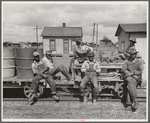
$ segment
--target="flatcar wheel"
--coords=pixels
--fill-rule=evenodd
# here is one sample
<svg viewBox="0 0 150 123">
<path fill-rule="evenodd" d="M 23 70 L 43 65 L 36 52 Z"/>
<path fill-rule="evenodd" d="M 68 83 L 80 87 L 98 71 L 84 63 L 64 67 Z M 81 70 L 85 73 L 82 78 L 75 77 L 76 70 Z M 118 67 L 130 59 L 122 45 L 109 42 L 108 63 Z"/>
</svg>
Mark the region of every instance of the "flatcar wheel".
<svg viewBox="0 0 150 123">
<path fill-rule="evenodd" d="M 29 83 L 25 85 L 24 88 L 24 93 L 27 98 L 30 98 L 32 96 L 31 89 L 31 83 L 30 85 Z M 39 86 L 36 94 L 37 95 L 36 98 L 40 97 L 43 93 L 43 88 L 40 84 Z"/>
<path fill-rule="evenodd" d="M 119 84 L 119 87 L 117 93 L 118 97 L 121 98 L 123 97 L 123 88 L 122 84 Z"/>
</svg>

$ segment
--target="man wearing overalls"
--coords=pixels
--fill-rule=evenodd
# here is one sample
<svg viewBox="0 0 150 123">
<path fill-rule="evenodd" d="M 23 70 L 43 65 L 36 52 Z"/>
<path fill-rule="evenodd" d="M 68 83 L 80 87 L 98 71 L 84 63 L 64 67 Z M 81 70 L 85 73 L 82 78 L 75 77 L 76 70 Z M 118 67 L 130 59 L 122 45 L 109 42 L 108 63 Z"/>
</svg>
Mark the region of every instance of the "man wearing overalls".
<svg viewBox="0 0 150 123">
<path fill-rule="evenodd" d="M 85 87 L 88 82 L 92 82 L 91 83 L 93 86 L 93 92 L 92 90 L 93 94 L 93 101 L 94 105 L 96 104 L 96 100 L 99 94 L 98 81 L 97 73 L 100 73 L 101 69 L 99 64 L 98 62 L 94 60 L 94 52 L 90 52 L 86 55 L 88 56 L 88 60 L 86 60 L 83 64 L 81 68 L 81 71 L 85 73 L 85 75 L 81 82 L 80 87 L 81 96 L 83 97 L 84 103 L 85 104 L 87 100 L 87 97 L 85 95 Z"/>
</svg>

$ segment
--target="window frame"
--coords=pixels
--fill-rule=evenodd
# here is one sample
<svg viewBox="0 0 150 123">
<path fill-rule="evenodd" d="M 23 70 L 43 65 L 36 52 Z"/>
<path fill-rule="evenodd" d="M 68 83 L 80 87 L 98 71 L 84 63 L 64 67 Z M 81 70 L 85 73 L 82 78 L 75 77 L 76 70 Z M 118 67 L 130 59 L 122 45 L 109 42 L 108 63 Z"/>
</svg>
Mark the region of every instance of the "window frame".
<svg viewBox="0 0 150 123">
<path fill-rule="evenodd" d="M 69 54 L 69 39 L 63 39 L 63 52 L 64 54 Z M 65 47 L 64 43 L 65 45 L 65 40 L 68 44 L 68 52 L 66 53 L 65 50 L 64 45 Z"/>
<path fill-rule="evenodd" d="M 121 50 L 125 51 L 125 41 L 121 41 Z M 124 44 L 124 47 L 122 47 L 122 44 Z"/>
<path fill-rule="evenodd" d="M 56 51 L 56 40 L 54 39 L 49 39 L 49 49 L 52 51 Z M 54 41 L 54 49 L 51 48 L 51 42 Z"/>
<path fill-rule="evenodd" d="M 71 39 L 71 51 L 73 51 L 73 41 L 76 43 L 75 39 Z M 75 45 L 76 47 L 76 44 Z"/>
</svg>

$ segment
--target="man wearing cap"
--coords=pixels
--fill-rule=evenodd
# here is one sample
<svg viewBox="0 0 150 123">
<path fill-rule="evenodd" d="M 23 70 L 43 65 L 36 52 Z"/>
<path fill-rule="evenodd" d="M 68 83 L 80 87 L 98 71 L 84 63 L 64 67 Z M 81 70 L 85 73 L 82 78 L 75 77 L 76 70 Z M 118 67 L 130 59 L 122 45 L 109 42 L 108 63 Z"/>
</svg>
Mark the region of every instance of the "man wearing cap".
<svg viewBox="0 0 150 123">
<path fill-rule="evenodd" d="M 127 58 L 131 55 L 127 52 L 130 52 L 131 49 L 135 49 L 136 51 L 135 44 L 136 43 L 137 43 L 135 38 L 130 38 L 129 37 L 130 45 L 126 50 L 125 52 L 121 51 L 119 51 L 119 53 L 123 53 L 120 57 L 124 57 L 124 59 L 129 59 Z M 124 53 L 124 56 L 121 56 L 123 55 Z"/>
<path fill-rule="evenodd" d="M 49 67 L 45 64 L 43 60 L 40 60 L 40 55 L 36 50 L 33 54 L 34 58 L 34 62 L 32 64 L 32 68 L 34 76 L 34 78 L 32 80 L 31 89 L 31 93 L 33 93 L 30 99 L 29 100 L 29 104 L 31 105 L 35 103 L 35 101 L 38 85 L 38 81 L 42 79 L 46 79 L 48 84 L 51 86 L 51 92 L 53 96 L 52 97 L 57 101 L 60 99 L 56 96 L 56 92 L 55 81 L 51 78 L 53 77 L 49 74 L 48 70 L 49 72 Z"/>
<path fill-rule="evenodd" d="M 86 57 L 88 52 L 92 50 L 89 48 L 86 50 L 82 50 L 81 45 L 82 41 L 83 40 L 79 39 L 74 40 L 76 41 L 76 45 L 73 50 L 74 56 L 70 61 L 69 70 L 69 74 L 72 74 L 71 69 L 71 67 L 73 63 L 76 58 L 85 57 Z"/>
<path fill-rule="evenodd" d="M 93 87 L 93 101 L 94 105 L 96 104 L 96 100 L 99 94 L 98 82 L 97 73 L 100 73 L 101 69 L 101 68 L 98 62 L 94 60 L 94 52 L 91 52 L 91 51 L 86 55 L 88 56 L 88 60 L 84 61 L 84 63 L 82 65 L 81 70 L 84 74 L 85 72 L 85 75 L 81 82 L 80 87 L 81 96 L 83 97 L 84 103 L 85 104 L 86 104 L 87 98 L 85 95 L 85 88 L 86 84 L 90 81 L 92 83 Z"/>
<path fill-rule="evenodd" d="M 46 51 L 46 56 L 42 58 L 42 59 L 47 66 L 49 67 L 49 71 L 52 76 L 54 76 L 58 73 L 60 72 L 66 77 L 69 82 L 69 84 L 74 84 L 74 81 L 73 81 L 71 76 L 69 74 L 65 66 L 61 64 L 62 65 L 57 65 L 59 66 L 55 67 L 52 61 L 51 55 L 52 53 L 52 51 Z"/>
<path fill-rule="evenodd" d="M 141 60 L 137 59 L 136 60 L 136 56 L 138 52 L 133 48 L 134 49 L 132 49 L 128 52 L 126 52 L 130 55 L 128 59 L 126 60 L 125 61 L 123 65 L 122 69 L 124 73 L 124 77 L 125 83 L 123 83 L 127 86 L 124 86 L 124 87 L 126 93 L 125 95 L 126 99 L 125 101 L 126 105 L 126 109 L 124 110 L 131 110 L 132 108 L 132 111 L 136 111 L 137 107 L 138 109 L 138 104 L 136 99 L 137 95 L 136 87 L 138 83 L 139 82 L 141 81 L 142 73 L 144 68 L 143 63 Z M 131 102 L 129 101 L 129 97 L 126 96 L 130 96 Z"/>
</svg>

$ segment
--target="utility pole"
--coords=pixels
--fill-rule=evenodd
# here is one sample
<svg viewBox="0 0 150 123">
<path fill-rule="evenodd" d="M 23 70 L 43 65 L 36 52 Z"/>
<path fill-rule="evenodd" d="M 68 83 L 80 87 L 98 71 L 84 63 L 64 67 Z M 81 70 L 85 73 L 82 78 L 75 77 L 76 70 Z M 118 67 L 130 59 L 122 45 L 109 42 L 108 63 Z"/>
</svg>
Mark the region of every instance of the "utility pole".
<svg viewBox="0 0 150 123">
<path fill-rule="evenodd" d="M 96 36 L 96 51 L 97 51 L 98 39 L 98 25 L 97 23 L 97 27 Z"/>
<path fill-rule="evenodd" d="M 38 50 L 38 29 L 42 29 L 43 28 L 38 28 L 37 24 L 36 26 L 37 27 L 32 29 L 36 29 L 36 36 L 37 48 Z"/>
<path fill-rule="evenodd" d="M 94 41 L 95 29 L 95 22 L 93 25 L 93 37 L 92 42 L 94 45 Z"/>
</svg>

